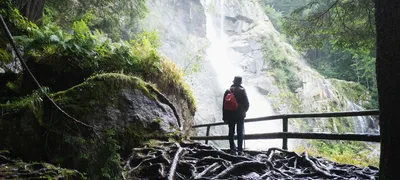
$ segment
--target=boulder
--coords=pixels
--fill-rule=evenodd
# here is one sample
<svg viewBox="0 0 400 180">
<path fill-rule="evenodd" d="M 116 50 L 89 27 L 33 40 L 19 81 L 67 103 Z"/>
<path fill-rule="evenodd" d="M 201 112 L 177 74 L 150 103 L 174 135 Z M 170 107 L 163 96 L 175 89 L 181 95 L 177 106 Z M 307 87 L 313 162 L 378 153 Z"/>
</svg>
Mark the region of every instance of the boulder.
<svg viewBox="0 0 400 180">
<path fill-rule="evenodd" d="M 64 91 L 58 92 L 50 95 L 56 104 L 74 118 L 69 118 L 46 99 L 40 92 L 36 92 L 24 99 L 7 104 L 0 104 L 3 111 L 0 123 L 0 149 L 9 149 L 11 157 L 18 157 L 28 161 L 44 161 L 89 173 L 89 177 L 102 178 L 95 176 L 101 168 L 115 169 L 114 173 L 118 174 L 120 170 L 119 157 L 125 157 L 130 153 L 132 148 L 140 146 L 146 141 L 152 138 L 164 139 L 177 136 L 179 131 L 180 119 L 176 110 L 169 100 L 149 84 L 136 77 L 113 73 L 95 75 L 80 84 Z"/>
</svg>

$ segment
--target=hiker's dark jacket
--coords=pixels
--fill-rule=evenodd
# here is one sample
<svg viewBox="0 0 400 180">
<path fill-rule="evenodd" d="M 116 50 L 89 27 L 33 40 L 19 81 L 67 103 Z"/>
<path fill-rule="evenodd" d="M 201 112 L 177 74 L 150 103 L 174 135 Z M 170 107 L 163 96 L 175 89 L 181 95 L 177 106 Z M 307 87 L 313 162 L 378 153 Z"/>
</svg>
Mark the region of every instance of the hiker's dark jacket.
<svg viewBox="0 0 400 180">
<path fill-rule="evenodd" d="M 246 117 L 246 112 L 248 111 L 249 107 L 249 103 L 246 91 L 242 86 L 238 85 L 233 85 L 229 88 L 233 91 L 238 104 L 238 109 L 236 110 L 225 110 L 224 108 L 224 104 L 222 109 L 223 111 L 223 118 L 224 122 L 227 122 L 229 120 L 233 119 L 237 119 L 241 118 L 242 119 Z M 224 102 L 225 98 L 230 91 L 228 88 L 225 92 L 223 98 L 224 96 L 223 100 Z"/>
</svg>

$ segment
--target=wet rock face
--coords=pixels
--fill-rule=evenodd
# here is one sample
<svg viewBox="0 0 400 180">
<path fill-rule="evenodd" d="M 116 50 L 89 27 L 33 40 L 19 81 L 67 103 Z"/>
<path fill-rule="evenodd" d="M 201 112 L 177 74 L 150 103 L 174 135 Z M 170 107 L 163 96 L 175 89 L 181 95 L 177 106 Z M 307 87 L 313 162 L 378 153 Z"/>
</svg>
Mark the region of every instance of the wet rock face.
<svg viewBox="0 0 400 180">
<path fill-rule="evenodd" d="M 241 156 L 232 155 L 210 146 L 199 143 L 187 142 L 178 143 L 161 142 L 151 147 L 137 148 L 133 149 L 133 154 L 126 162 L 123 175 L 128 179 L 139 179 L 143 178 L 148 179 L 243 179 L 376 179 L 379 175 L 379 170 L 374 167 L 360 167 L 332 162 L 322 158 L 316 158 L 303 153 L 299 155 L 294 152 L 287 151 L 276 148 L 272 148 L 265 152 L 251 151 L 247 151 Z"/>
<path fill-rule="evenodd" d="M 207 43 L 206 36 L 206 17 L 204 12 L 204 8 L 199 0 L 152 0 L 147 2 L 149 12 L 144 20 L 140 24 L 140 28 L 147 31 L 156 30 L 160 36 L 161 45 L 158 49 L 159 52 L 170 59 L 183 70 L 185 74 L 193 73 L 191 68 L 197 63 L 195 59 L 196 55 L 203 56 L 202 52 L 205 48 Z M 183 98 L 175 94 L 177 93 L 169 93 L 163 89 L 163 92 L 172 102 L 176 106 L 177 110 L 184 121 L 182 122 L 184 134 L 189 134 L 193 133 L 190 129 L 194 121 L 194 113 L 190 112 L 187 107 L 187 103 L 182 100 Z M 193 91 L 197 91 L 199 87 L 191 85 L 193 81 L 189 80 L 191 86 Z M 202 106 L 202 104 L 197 103 L 197 107 Z M 196 100 L 202 97 L 196 96 Z"/>
<path fill-rule="evenodd" d="M 147 1 L 147 5 L 150 11 L 149 13 L 143 21 L 140 28 L 147 31 L 156 30 L 160 35 L 161 46 L 158 49 L 159 51 L 177 64 L 180 68 L 185 69 L 187 65 L 187 62 L 191 55 L 203 47 L 207 41 L 205 40 L 206 34 L 206 19 L 204 7 L 202 5 L 199 0 L 155 0 L 153 1 Z"/>
</svg>

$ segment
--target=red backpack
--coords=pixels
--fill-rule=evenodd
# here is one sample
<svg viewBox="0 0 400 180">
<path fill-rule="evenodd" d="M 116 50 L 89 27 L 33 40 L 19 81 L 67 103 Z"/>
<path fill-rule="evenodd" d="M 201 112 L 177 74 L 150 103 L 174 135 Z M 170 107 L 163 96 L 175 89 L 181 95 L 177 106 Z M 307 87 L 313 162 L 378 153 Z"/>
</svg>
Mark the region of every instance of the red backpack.
<svg viewBox="0 0 400 180">
<path fill-rule="evenodd" d="M 224 109 L 227 110 L 237 110 L 238 106 L 238 104 L 235 97 L 234 93 L 232 89 L 228 90 L 230 91 L 226 96 L 224 100 Z"/>
</svg>

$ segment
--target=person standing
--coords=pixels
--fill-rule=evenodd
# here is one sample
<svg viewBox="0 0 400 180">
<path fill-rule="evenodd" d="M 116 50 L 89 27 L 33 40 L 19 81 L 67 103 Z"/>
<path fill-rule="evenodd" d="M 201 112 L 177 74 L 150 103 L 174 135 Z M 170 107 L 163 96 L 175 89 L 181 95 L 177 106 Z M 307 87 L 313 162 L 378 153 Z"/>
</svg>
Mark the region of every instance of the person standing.
<svg viewBox="0 0 400 180">
<path fill-rule="evenodd" d="M 243 154 L 244 119 L 249 108 L 249 103 L 247 95 L 245 88 L 241 86 L 242 82 L 242 76 L 235 76 L 232 84 L 230 88 L 226 90 L 224 94 L 223 107 L 223 121 L 228 124 L 229 130 L 229 136 L 230 152 L 236 154 L 236 151 L 239 155 Z M 237 128 L 237 142 L 238 146 L 236 150 L 234 139 L 235 129 L 235 125 Z"/>
</svg>

